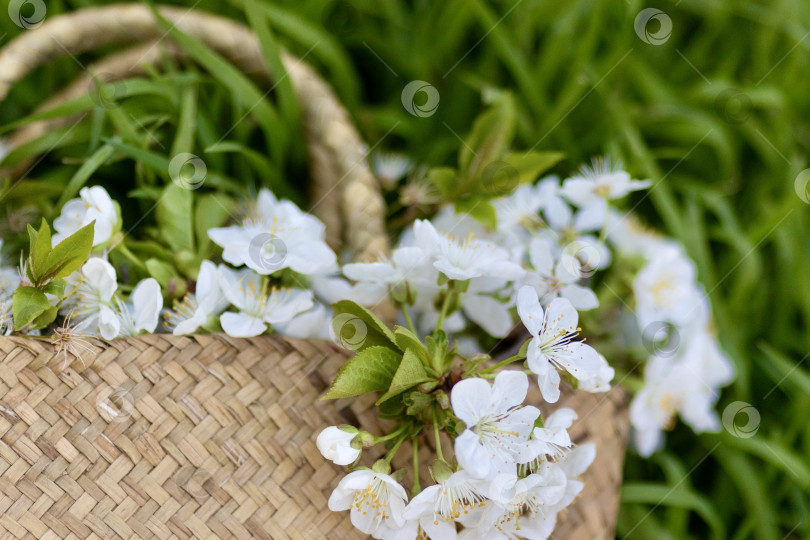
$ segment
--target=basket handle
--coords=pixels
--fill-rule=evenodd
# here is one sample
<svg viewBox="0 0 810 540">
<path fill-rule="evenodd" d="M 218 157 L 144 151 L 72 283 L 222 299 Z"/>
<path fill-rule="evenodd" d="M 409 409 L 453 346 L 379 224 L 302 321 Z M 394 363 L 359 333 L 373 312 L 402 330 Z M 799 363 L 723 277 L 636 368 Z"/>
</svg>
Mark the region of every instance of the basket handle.
<svg viewBox="0 0 810 540">
<path fill-rule="evenodd" d="M 341 241 L 350 251 L 354 260 L 363 261 L 371 260 L 388 251 L 389 243 L 385 228 L 385 206 L 377 182 L 367 163 L 368 146 L 363 143 L 348 114 L 326 82 L 307 64 L 284 51 L 282 61 L 301 105 L 309 145 L 311 173 L 314 181 L 314 204 L 311 210 L 326 223 L 333 246 L 340 247 Z M 151 42 L 110 57 L 92 67 L 92 72 L 110 74 L 113 78 L 130 76 L 140 65 L 158 62 L 164 51 L 157 46 L 166 34 L 148 7 L 140 4 L 118 4 L 111 6 L 88 8 L 51 18 L 37 28 L 26 31 L 0 50 L 0 102 L 6 97 L 14 84 L 43 64 L 60 57 L 79 54 L 102 46 L 135 42 Z M 268 72 L 258 40 L 249 28 L 232 20 L 197 11 L 161 5 L 157 11 L 181 30 L 201 41 L 231 61 L 245 73 Z M 50 106 L 86 91 L 92 76 L 87 72 L 45 105 Z M 45 122 L 12 135 L 11 141 L 26 139 L 38 130 L 48 129 Z M 171 49 L 176 56 L 183 53 L 178 49 Z"/>
</svg>

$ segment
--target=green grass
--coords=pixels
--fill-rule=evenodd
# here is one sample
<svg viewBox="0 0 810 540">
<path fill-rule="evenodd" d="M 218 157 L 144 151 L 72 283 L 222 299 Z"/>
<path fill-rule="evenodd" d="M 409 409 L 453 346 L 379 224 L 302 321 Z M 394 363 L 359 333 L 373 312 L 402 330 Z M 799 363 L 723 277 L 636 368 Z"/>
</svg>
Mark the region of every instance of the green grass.
<svg viewBox="0 0 810 540">
<path fill-rule="evenodd" d="M 328 77 L 356 119 L 369 145 L 402 151 L 429 164 L 452 163 L 459 143 L 455 133 L 464 134 L 483 105 L 479 95 L 486 88 L 510 89 L 515 95 L 518 111 L 517 147 L 564 151 L 568 157 L 557 169 L 564 173 L 597 154 L 621 158 L 634 175 L 654 180 L 649 197 L 636 199 L 641 215 L 685 244 L 711 297 L 719 338 L 737 366 L 738 380 L 722 394 L 719 410 L 735 400 L 751 403 L 762 417 L 755 437 L 739 438 L 726 434 L 697 436 L 680 425 L 669 436 L 666 450 L 648 461 L 628 454 L 618 536 L 632 538 L 715 538 L 772 540 L 810 538 L 810 362 L 801 362 L 810 352 L 810 206 L 795 192 L 793 179 L 810 164 L 810 96 L 806 82 L 810 67 L 810 4 L 797 0 L 751 1 L 688 0 L 656 3 L 672 20 L 672 36 L 660 46 L 644 43 L 633 30 L 634 17 L 649 4 L 611 0 L 413 0 L 360 0 L 350 3 L 300 0 L 258 4 L 252 22 L 265 12 L 271 35 L 292 52 L 305 55 Z M 262 115 L 230 136 L 271 157 L 256 161 L 256 155 L 211 152 L 212 169 L 222 172 L 224 186 L 234 179 L 291 180 L 301 173 L 301 162 L 282 162 L 285 155 L 301 155 L 303 141 L 293 133 L 280 150 L 266 131 L 295 120 L 280 91 Z M 199 148 L 241 115 L 245 105 L 232 99 L 236 91 L 251 95 L 250 87 L 228 88 L 214 62 L 202 63 L 214 71 L 199 70 L 202 80 L 183 87 L 207 89 L 193 146 Z M 2 124 L 26 114 L 77 72 L 72 60 L 64 60 L 19 87 L 0 107 Z M 400 104 L 400 91 L 411 80 L 424 80 L 437 88 L 442 99 L 435 115 L 423 119 L 410 115 Z M 199 7 L 247 21 L 240 0 L 199 3 Z M 170 123 L 193 99 L 179 89 L 163 105 Z M 102 1 L 48 1 L 49 15 Z M 150 149 L 142 127 L 129 125 L 133 148 Z M 77 134 L 80 149 L 57 157 L 85 156 L 94 132 Z M 20 32 L 3 16 L 0 35 Z M 146 190 L 152 173 L 144 169 L 141 179 Z M 160 117 L 147 119 L 160 135 Z M 125 162 L 111 165 L 108 171 L 120 171 Z M 274 39 L 266 38 L 265 48 L 272 51 Z"/>
</svg>

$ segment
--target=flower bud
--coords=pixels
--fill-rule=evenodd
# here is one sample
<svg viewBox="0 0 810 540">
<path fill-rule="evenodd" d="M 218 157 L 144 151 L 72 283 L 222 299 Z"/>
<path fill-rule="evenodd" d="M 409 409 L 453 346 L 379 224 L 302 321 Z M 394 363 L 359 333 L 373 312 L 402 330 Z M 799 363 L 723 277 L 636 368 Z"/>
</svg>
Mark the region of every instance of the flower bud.
<svg viewBox="0 0 810 540">
<path fill-rule="evenodd" d="M 357 435 L 357 429 L 350 426 L 330 426 L 322 431 L 318 436 L 316 442 L 317 448 L 325 458 L 333 462 L 337 465 L 349 465 L 359 458 L 361 451 L 352 447 L 352 441 Z M 350 428 L 353 432 L 345 428 Z"/>
</svg>

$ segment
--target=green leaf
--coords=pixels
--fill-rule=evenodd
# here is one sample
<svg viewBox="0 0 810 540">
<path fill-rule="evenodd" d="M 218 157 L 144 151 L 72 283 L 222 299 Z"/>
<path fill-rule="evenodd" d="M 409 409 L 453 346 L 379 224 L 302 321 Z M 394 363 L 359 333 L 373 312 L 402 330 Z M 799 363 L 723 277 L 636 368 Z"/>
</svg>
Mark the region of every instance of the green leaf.
<svg viewBox="0 0 810 540">
<path fill-rule="evenodd" d="M 192 191 L 181 187 L 173 182 L 167 184 L 155 209 L 157 222 L 161 239 L 165 240 L 174 252 L 187 251 L 194 251 L 194 234 L 192 226 L 193 211 L 192 213 L 193 196 Z"/>
<path fill-rule="evenodd" d="M 406 409 L 407 414 L 418 418 L 428 424 L 432 419 L 432 406 L 435 401 L 433 395 L 417 391 L 415 391 L 405 395 L 403 401 L 407 408 Z"/>
<path fill-rule="evenodd" d="M 420 341 L 419 337 L 408 328 L 396 325 L 394 329 L 394 333 L 395 341 L 400 350 L 404 352 L 410 349 L 416 353 L 423 362 L 424 365 L 429 365 L 429 360 L 427 350 L 424 344 Z"/>
<path fill-rule="evenodd" d="M 93 244 L 95 222 L 93 221 L 63 240 L 52 249 L 48 255 L 43 279 L 48 280 L 64 278 L 80 268 L 88 258 Z"/>
<path fill-rule="evenodd" d="M 514 135 L 515 121 L 514 101 L 510 93 L 503 93 L 497 99 L 491 108 L 484 112 L 475 120 L 472 129 L 465 142 L 461 147 L 459 157 L 459 163 L 462 175 L 465 181 L 480 178 L 485 168 L 504 154 L 511 144 Z"/>
<path fill-rule="evenodd" d="M 75 197 L 88 180 L 98 168 L 105 164 L 114 153 L 114 149 L 111 145 L 105 144 L 96 151 L 84 162 L 74 174 L 63 191 L 57 204 L 58 207 L 62 207 L 69 200 Z"/>
<path fill-rule="evenodd" d="M 438 373 L 445 373 L 448 362 L 448 351 L 449 343 L 446 334 L 443 330 L 439 330 L 432 336 L 427 336 L 425 341 L 427 346 L 428 353 L 430 360 L 430 367 Z"/>
<path fill-rule="evenodd" d="M 503 162 L 513 167 L 517 170 L 519 184 L 525 184 L 532 183 L 543 173 L 555 165 L 565 157 L 565 153 L 552 151 L 544 152 L 531 151 L 527 152 L 520 152 L 510 153 L 503 157 Z"/>
<path fill-rule="evenodd" d="M 394 334 L 376 315 L 366 308 L 346 299 L 334 304 L 333 308 L 334 316 L 332 322 L 332 328 L 339 341 L 350 348 L 361 351 L 367 347 L 380 346 L 396 349 L 396 340 Z M 347 335 L 346 331 L 350 331 L 353 335 Z"/>
<path fill-rule="evenodd" d="M 710 501 L 685 487 L 678 488 L 666 485 L 638 482 L 640 483 L 629 483 L 622 486 L 621 493 L 622 502 L 642 504 L 657 506 L 662 505 L 693 510 L 701 516 L 711 528 L 714 538 L 725 538 L 725 529 L 722 520 Z"/>
<path fill-rule="evenodd" d="M 26 286 L 17 289 L 14 293 L 12 299 L 12 306 L 15 332 L 20 330 L 47 312 L 53 307 L 44 293 L 34 287 Z"/>
<path fill-rule="evenodd" d="M 183 31 L 175 24 L 165 18 L 153 7 L 154 16 L 167 32 L 190 56 L 207 70 L 210 74 L 231 91 L 237 103 L 246 109 L 256 120 L 264 132 L 270 152 L 275 162 L 281 165 L 284 161 L 284 154 L 288 139 L 286 135 L 287 131 L 267 96 L 257 88 L 255 84 L 230 62 L 198 40 Z"/>
<path fill-rule="evenodd" d="M 28 229 L 30 245 L 29 268 L 34 278 L 33 282 L 38 283 L 47 270 L 47 260 L 48 256 L 51 251 L 51 232 L 47 221 L 43 218 L 38 232 L 28 225 Z"/>
<path fill-rule="evenodd" d="M 171 149 L 171 155 L 176 156 L 182 153 L 189 153 L 193 151 L 194 139 L 194 135 L 196 126 L 197 106 L 197 86 L 190 85 L 182 89 L 181 96 L 181 102 L 180 115 L 178 122 L 177 131 Z"/>
<path fill-rule="evenodd" d="M 458 201 L 455 205 L 455 209 L 457 213 L 463 213 L 472 217 L 487 227 L 493 230 L 497 228 L 497 213 L 495 208 L 489 201 L 482 199 L 476 199 L 471 198 Z"/>
<path fill-rule="evenodd" d="M 429 170 L 427 176 L 428 181 L 435 185 L 440 192 L 447 198 L 452 198 L 453 195 L 457 194 L 459 185 L 457 172 L 455 169 L 448 167 L 436 167 Z"/>
<path fill-rule="evenodd" d="M 209 248 L 212 244 L 208 234 L 209 229 L 220 227 L 226 223 L 231 213 L 233 206 L 233 200 L 222 194 L 209 193 L 197 197 L 194 214 L 195 232 L 198 251 L 201 257 L 207 257 Z"/>
<path fill-rule="evenodd" d="M 59 297 L 59 298 L 63 297 L 66 288 L 66 284 L 65 280 L 61 279 L 55 279 L 48 283 L 41 289 L 44 293 Z"/>
<path fill-rule="evenodd" d="M 150 258 L 145 263 L 147 269 L 151 277 L 152 277 L 160 284 L 162 289 L 165 290 L 168 288 L 170 280 L 175 276 L 175 270 L 172 265 L 155 258 Z"/>
<path fill-rule="evenodd" d="M 41 329 L 46 327 L 52 323 L 56 318 L 58 314 L 58 306 L 50 306 L 45 310 L 37 317 L 33 320 L 31 324 L 33 328 L 37 329 Z"/>
<path fill-rule="evenodd" d="M 340 369 L 333 382 L 328 393 L 322 399 L 333 399 L 356 396 L 367 393 L 386 390 L 390 385 L 402 357 L 399 353 L 389 348 L 380 346 L 372 346 L 361 351 L 352 358 Z"/>
<path fill-rule="evenodd" d="M 280 111 L 285 117 L 286 122 L 290 129 L 299 129 L 300 123 L 300 107 L 291 81 L 281 59 L 281 49 L 268 23 L 267 14 L 262 10 L 261 3 L 256 0 L 243 0 L 247 17 L 250 24 L 259 40 L 264 57 L 270 68 L 274 83 L 274 87 L 278 94 Z"/>
<path fill-rule="evenodd" d="M 377 405 L 423 382 L 430 380 L 422 362 L 417 355 L 412 349 L 407 349 L 400 363 L 388 389 L 377 401 Z"/>
</svg>

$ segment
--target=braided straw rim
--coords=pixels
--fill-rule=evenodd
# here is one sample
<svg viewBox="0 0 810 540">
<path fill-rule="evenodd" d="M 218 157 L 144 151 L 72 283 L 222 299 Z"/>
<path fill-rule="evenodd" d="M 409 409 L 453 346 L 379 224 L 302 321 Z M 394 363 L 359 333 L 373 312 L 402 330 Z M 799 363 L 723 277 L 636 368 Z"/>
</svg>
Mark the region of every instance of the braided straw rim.
<svg viewBox="0 0 810 540">
<path fill-rule="evenodd" d="M 312 211 L 326 223 L 333 247 L 339 247 L 340 237 L 334 234 L 342 229 L 345 245 L 358 261 L 373 260 L 388 251 L 389 243 L 385 228 L 385 207 L 378 185 L 367 162 L 368 147 L 363 143 L 348 114 L 325 81 L 309 65 L 283 51 L 282 61 L 301 105 L 310 146 L 311 163 L 316 203 Z M 156 64 L 166 49 L 157 46 L 167 34 L 147 6 L 138 4 L 118 4 L 102 7 L 84 9 L 49 19 L 37 28 L 26 31 L 0 50 L 0 101 L 5 98 L 14 84 L 46 62 L 68 55 L 75 55 L 104 46 L 134 42 L 151 42 L 108 59 L 94 66 L 67 89 L 48 102 L 50 106 L 85 92 L 94 73 L 110 74 L 113 78 L 130 75 L 133 69 L 144 64 Z M 268 73 L 258 39 L 248 27 L 231 20 L 197 11 L 161 6 L 157 11 L 181 30 L 199 40 L 227 58 L 246 73 Z M 46 122 L 29 127 L 11 137 L 11 142 L 17 145 L 54 125 Z M 181 54 L 177 48 L 169 47 L 177 55 Z"/>
</svg>

